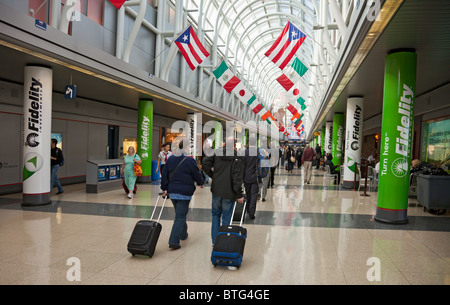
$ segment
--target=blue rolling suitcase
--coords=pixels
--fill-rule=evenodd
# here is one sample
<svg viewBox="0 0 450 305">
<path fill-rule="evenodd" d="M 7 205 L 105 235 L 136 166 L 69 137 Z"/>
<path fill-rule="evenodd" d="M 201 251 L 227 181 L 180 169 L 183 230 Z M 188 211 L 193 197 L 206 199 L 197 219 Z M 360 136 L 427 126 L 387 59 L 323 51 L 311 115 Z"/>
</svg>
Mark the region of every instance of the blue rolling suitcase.
<svg viewBox="0 0 450 305">
<path fill-rule="evenodd" d="M 222 225 L 219 229 L 211 256 L 211 261 L 214 266 L 218 265 L 225 266 L 231 266 L 239 268 L 242 262 L 247 234 L 246 228 L 242 227 L 243 219 L 245 213 L 242 213 L 240 225 L 232 225 L 234 213 L 235 213 L 236 207 L 239 203 L 236 202 L 233 209 L 233 214 L 231 218 L 230 225 Z M 246 202 L 245 200 L 243 209 L 245 212 Z"/>
</svg>

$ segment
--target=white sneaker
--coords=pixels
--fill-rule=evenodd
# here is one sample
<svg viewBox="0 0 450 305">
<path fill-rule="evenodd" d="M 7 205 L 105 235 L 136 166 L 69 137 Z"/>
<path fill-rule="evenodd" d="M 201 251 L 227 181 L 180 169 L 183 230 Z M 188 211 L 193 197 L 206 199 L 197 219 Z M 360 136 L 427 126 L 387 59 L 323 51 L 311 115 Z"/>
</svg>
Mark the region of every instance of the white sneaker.
<svg viewBox="0 0 450 305">
<path fill-rule="evenodd" d="M 133 194 L 130 194 L 130 193 L 126 196 L 130 199 L 134 198 L 133 197 Z"/>
<path fill-rule="evenodd" d="M 228 266 L 228 269 L 234 271 L 238 269 L 237 267 L 233 266 Z"/>
</svg>

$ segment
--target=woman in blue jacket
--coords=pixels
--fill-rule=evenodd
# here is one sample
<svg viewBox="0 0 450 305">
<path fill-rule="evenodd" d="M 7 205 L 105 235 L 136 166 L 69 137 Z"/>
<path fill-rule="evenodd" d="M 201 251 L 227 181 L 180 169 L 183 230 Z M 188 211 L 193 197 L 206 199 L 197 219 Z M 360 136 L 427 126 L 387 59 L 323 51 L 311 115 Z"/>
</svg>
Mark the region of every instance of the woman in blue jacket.
<svg viewBox="0 0 450 305">
<path fill-rule="evenodd" d="M 163 169 L 162 173 L 161 188 L 164 196 L 168 194 L 175 208 L 175 217 L 169 241 L 169 247 L 174 250 L 179 249 L 180 247 L 180 240 L 185 240 L 188 236 L 187 229 L 186 216 L 188 212 L 190 200 L 196 189 L 195 182 L 203 189 L 204 179 L 199 169 L 195 160 L 187 154 L 185 150 L 183 153 L 177 156 L 173 155 L 169 157 Z"/>
</svg>

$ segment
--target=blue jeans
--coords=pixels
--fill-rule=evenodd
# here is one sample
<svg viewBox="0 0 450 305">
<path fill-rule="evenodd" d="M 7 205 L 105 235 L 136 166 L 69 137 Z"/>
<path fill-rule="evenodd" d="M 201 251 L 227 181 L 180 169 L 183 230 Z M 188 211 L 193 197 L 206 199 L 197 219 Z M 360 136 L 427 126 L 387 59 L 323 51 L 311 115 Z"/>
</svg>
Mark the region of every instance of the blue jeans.
<svg viewBox="0 0 450 305">
<path fill-rule="evenodd" d="M 229 225 L 231 218 L 234 205 L 234 200 L 225 199 L 218 196 L 212 194 L 212 219 L 211 234 L 212 242 L 214 245 L 218 231 L 221 224 L 220 220 L 222 216 L 222 225 Z"/>
<path fill-rule="evenodd" d="M 58 163 L 57 165 L 52 165 L 51 168 L 51 182 L 50 193 L 52 192 L 52 188 L 53 188 L 55 181 L 59 192 L 63 192 L 62 186 L 61 185 L 57 177 L 57 174 L 59 167 Z"/>
<path fill-rule="evenodd" d="M 175 209 L 175 219 L 172 228 L 171 234 L 169 240 L 169 244 L 174 245 L 180 245 L 180 240 L 183 240 L 187 238 L 187 229 L 186 216 L 188 212 L 190 200 L 185 200 L 171 199 Z"/>
</svg>

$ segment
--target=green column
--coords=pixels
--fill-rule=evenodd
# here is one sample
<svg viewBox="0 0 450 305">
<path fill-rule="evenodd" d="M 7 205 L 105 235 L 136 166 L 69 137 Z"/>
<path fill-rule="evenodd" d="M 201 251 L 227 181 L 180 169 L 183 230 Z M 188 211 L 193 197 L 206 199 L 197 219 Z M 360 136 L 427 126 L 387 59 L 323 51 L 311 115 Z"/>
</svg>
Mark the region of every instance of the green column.
<svg viewBox="0 0 450 305">
<path fill-rule="evenodd" d="M 384 92 L 382 118 L 382 125 L 380 149 L 380 163 L 377 208 L 375 219 L 379 221 L 391 223 L 407 223 L 407 213 L 412 140 L 413 133 L 414 103 L 416 76 L 417 56 L 414 50 L 400 50 L 391 52 L 386 56 L 385 67 Z"/>
<path fill-rule="evenodd" d="M 327 127 L 323 126 L 321 132 L 321 145 L 322 153 L 324 156 L 325 148 L 325 138 L 326 128 Z"/>
<path fill-rule="evenodd" d="M 138 129 L 137 133 L 138 139 L 138 144 L 137 153 L 140 157 L 142 161 L 141 165 L 142 171 L 142 176 L 138 177 L 138 182 L 151 182 L 152 168 L 152 140 L 153 118 L 153 100 L 140 100 L 138 104 Z"/>
<path fill-rule="evenodd" d="M 343 162 L 344 143 L 345 129 L 345 117 L 343 113 L 335 113 L 333 117 L 333 124 L 332 147 L 332 161 L 334 165 L 341 165 Z"/>
</svg>

